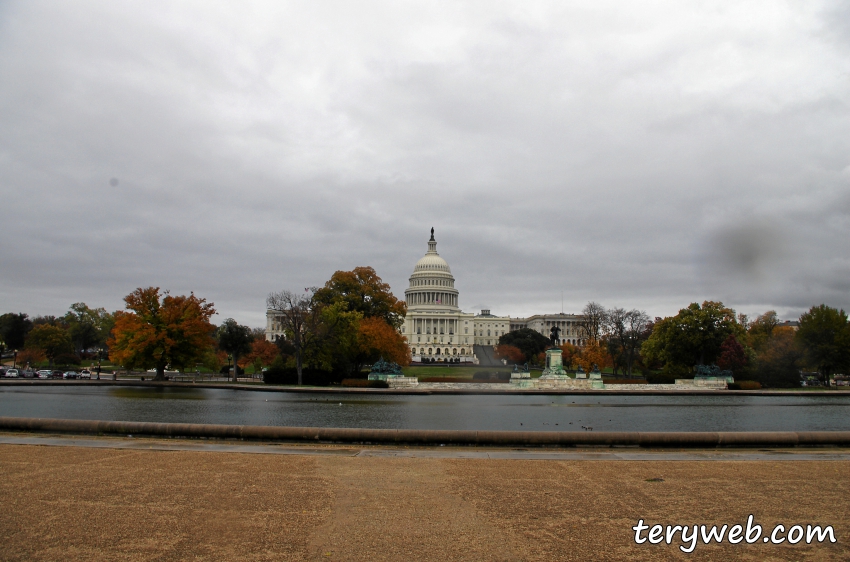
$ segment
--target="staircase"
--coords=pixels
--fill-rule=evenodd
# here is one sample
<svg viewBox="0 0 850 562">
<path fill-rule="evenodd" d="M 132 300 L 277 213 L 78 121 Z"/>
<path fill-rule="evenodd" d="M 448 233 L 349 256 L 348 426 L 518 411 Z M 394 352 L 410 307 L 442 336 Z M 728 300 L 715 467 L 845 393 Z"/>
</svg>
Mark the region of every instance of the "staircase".
<svg viewBox="0 0 850 562">
<path fill-rule="evenodd" d="M 484 367 L 505 367 L 501 360 L 496 358 L 494 348 L 491 346 L 473 345 L 473 351 L 479 361 L 479 366 Z"/>
</svg>

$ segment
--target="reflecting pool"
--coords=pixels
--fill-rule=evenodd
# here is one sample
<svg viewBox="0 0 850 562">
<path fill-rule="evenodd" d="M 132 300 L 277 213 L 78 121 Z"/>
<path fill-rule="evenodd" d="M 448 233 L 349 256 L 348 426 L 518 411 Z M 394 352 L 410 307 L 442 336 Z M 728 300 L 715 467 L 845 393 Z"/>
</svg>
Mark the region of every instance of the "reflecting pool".
<svg viewBox="0 0 850 562">
<path fill-rule="evenodd" d="M 850 430 L 850 397 L 818 394 L 810 396 L 763 396 L 724 394 L 713 396 L 624 396 L 586 395 L 582 396 L 508 395 L 404 395 L 291 393 L 176 387 L 38 387 L 10 386 L 0 388 L 0 416 L 252 425 L 418 429 L 506 430 L 582 430 L 582 426 L 590 426 L 596 431 L 783 431 Z"/>
</svg>

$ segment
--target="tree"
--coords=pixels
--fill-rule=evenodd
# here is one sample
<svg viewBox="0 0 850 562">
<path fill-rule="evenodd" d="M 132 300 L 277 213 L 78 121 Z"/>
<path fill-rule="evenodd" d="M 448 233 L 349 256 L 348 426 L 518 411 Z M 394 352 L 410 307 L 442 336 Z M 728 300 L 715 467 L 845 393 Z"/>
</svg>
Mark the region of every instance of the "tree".
<svg viewBox="0 0 850 562">
<path fill-rule="evenodd" d="M 267 308 L 276 312 L 275 320 L 281 324 L 286 339 L 292 346 L 295 358 L 299 386 L 303 384 L 303 366 L 305 357 L 312 349 L 316 347 L 322 337 L 321 329 L 322 311 L 322 305 L 313 298 L 315 290 L 305 289 L 305 294 L 300 294 L 287 290 L 276 293 L 271 293 L 267 298 Z"/>
<path fill-rule="evenodd" d="M 233 378 L 233 382 L 237 382 L 238 372 L 238 357 L 250 353 L 253 340 L 253 336 L 249 327 L 240 325 L 232 318 L 228 318 L 222 324 L 216 332 L 219 348 L 229 354 L 233 356 L 233 363 L 234 367 Z"/>
<path fill-rule="evenodd" d="M 42 316 L 38 316 L 32 319 L 32 326 L 49 325 L 65 329 L 69 328 L 63 317 L 57 317 L 53 315 L 44 315 Z"/>
<path fill-rule="evenodd" d="M 850 364 L 850 329 L 847 315 L 843 309 L 839 310 L 822 304 L 813 307 L 801 316 L 797 337 L 802 344 L 806 358 L 811 364 L 816 366 L 825 384 L 829 387 L 831 375 L 838 370 L 848 368 Z"/>
<path fill-rule="evenodd" d="M 32 322 L 28 319 L 28 315 L 23 313 L 7 313 L 0 316 L 0 342 L 5 348 L 19 350 L 24 347 L 27 335 L 33 326 Z"/>
<path fill-rule="evenodd" d="M 358 267 L 351 271 L 337 271 L 314 296 L 314 301 L 325 308 L 324 315 L 328 336 L 324 341 L 323 359 L 335 373 L 346 375 L 359 373 L 363 365 L 373 363 L 381 357 L 403 365 L 410 364 L 410 354 L 406 339 L 399 331 L 403 323 L 406 312 L 406 304 L 391 293 L 389 285 L 383 282 L 372 267 Z"/>
<path fill-rule="evenodd" d="M 789 327 L 777 327 L 770 338 L 757 356 L 755 368 L 755 379 L 763 385 L 773 387 L 800 387 L 800 364 L 803 357 L 803 353 L 800 343 L 796 338 L 795 331 Z"/>
<path fill-rule="evenodd" d="M 499 345 L 510 345 L 518 348 L 526 358 L 530 361 L 543 352 L 551 345 L 549 338 L 530 328 L 523 328 L 518 330 L 512 331 L 500 336 L 499 341 Z"/>
<path fill-rule="evenodd" d="M 770 310 L 749 323 L 746 327 L 749 341 L 751 347 L 758 351 L 772 338 L 774 331 L 778 325 L 778 317 L 776 311 Z"/>
<path fill-rule="evenodd" d="M 717 363 L 721 369 L 732 371 L 734 375 L 738 376 L 743 368 L 747 365 L 748 359 L 744 347 L 738 341 L 734 334 L 730 334 L 723 343 L 720 348 L 720 352 Z"/>
<path fill-rule="evenodd" d="M 92 309 L 84 303 L 74 303 L 64 317 L 64 322 L 68 327 L 68 331 L 77 353 L 80 354 L 94 347 L 103 348 L 108 338 L 114 322 L 113 316 L 103 308 Z"/>
<path fill-rule="evenodd" d="M 397 299 L 391 292 L 389 285 L 383 282 L 372 267 L 357 267 L 351 271 L 336 271 L 323 287 L 315 292 L 314 302 L 327 306 L 334 303 L 345 302 L 345 311 L 361 313 L 364 318 L 379 317 L 395 329 L 401 329 L 406 313 L 406 302 Z"/>
<path fill-rule="evenodd" d="M 46 355 L 43 349 L 32 347 L 29 348 L 25 347 L 24 350 L 19 352 L 17 356 L 17 363 L 23 365 L 28 364 L 33 365 L 46 359 Z"/>
<path fill-rule="evenodd" d="M 411 361 L 410 351 L 405 338 L 392 326 L 380 317 L 368 317 L 358 321 L 357 344 L 360 355 L 370 358 L 372 363 L 382 357 L 386 360 L 394 362 L 400 365 L 409 365 Z"/>
<path fill-rule="evenodd" d="M 585 371 L 590 372 L 595 364 L 601 369 L 611 365 L 613 361 L 604 344 L 600 340 L 593 343 L 589 343 L 583 347 L 574 359 L 574 362 L 580 364 Z"/>
<path fill-rule="evenodd" d="M 681 309 L 676 316 L 665 318 L 655 323 L 653 332 L 641 347 L 641 353 L 648 363 L 659 361 L 669 368 L 678 367 L 689 369 L 698 364 L 709 364 L 716 361 L 722 344 L 730 334 L 741 334 L 742 330 L 736 319 L 735 311 L 725 307 L 721 302 L 705 301 L 701 306 L 697 303 L 691 303 L 686 309 Z"/>
<path fill-rule="evenodd" d="M 495 352 L 497 357 L 513 363 L 520 363 L 525 360 L 525 356 L 519 348 L 513 345 L 505 344 L 496 345 Z"/>
<path fill-rule="evenodd" d="M 565 368 L 570 369 L 575 362 L 578 357 L 580 352 L 579 348 L 568 342 L 566 342 L 560 346 L 562 353 L 562 362 Z"/>
<path fill-rule="evenodd" d="M 589 302 L 584 308 L 582 312 L 582 318 L 579 322 L 580 333 L 586 342 L 593 343 L 600 341 L 605 324 L 606 314 L 606 310 L 601 304 L 594 302 Z"/>
<path fill-rule="evenodd" d="M 243 368 L 249 364 L 254 365 L 255 372 L 259 371 L 262 367 L 270 365 L 280 353 L 278 347 L 273 343 L 264 339 L 255 339 L 251 344 L 251 351 L 243 359 Z"/>
<path fill-rule="evenodd" d="M 164 380 L 164 372 L 167 365 L 180 369 L 204 359 L 216 343 L 213 338 L 215 327 L 208 321 L 215 312 L 214 305 L 196 297 L 192 292 L 189 296 L 171 296 L 167 290 L 161 298 L 158 286 L 144 289 L 140 288 L 124 298 L 127 310 L 117 312 L 111 338 L 107 342 L 110 360 L 127 367 L 156 368 L 155 380 Z"/>
<path fill-rule="evenodd" d="M 25 345 L 27 349 L 38 350 L 48 358 L 51 368 L 55 359 L 59 356 L 72 353 L 73 349 L 72 343 L 67 331 L 59 327 L 47 324 L 43 324 L 34 327 L 29 334 Z"/>
<path fill-rule="evenodd" d="M 613 308 L 606 312 L 604 319 L 605 329 L 609 343 L 609 351 L 613 360 L 617 360 L 624 368 L 626 374 L 631 376 L 635 360 L 638 358 L 640 346 L 645 339 L 645 330 L 650 321 L 647 313 L 635 309 L 628 311 L 621 308 Z"/>
</svg>

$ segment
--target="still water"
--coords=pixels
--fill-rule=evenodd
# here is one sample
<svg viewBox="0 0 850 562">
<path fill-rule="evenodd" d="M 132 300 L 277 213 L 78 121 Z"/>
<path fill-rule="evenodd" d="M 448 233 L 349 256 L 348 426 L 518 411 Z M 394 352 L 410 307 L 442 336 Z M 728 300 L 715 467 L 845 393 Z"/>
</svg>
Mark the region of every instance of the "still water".
<svg viewBox="0 0 850 562">
<path fill-rule="evenodd" d="M 0 390 L 0 416 L 251 425 L 369 428 L 494 430 L 582 430 L 580 426 L 591 426 L 596 431 L 783 431 L 850 430 L 850 397 L 824 395 L 775 397 L 720 394 L 716 396 L 593 396 L 451 395 L 337 395 L 182 388 L 111 387 L 5 387 Z"/>
</svg>

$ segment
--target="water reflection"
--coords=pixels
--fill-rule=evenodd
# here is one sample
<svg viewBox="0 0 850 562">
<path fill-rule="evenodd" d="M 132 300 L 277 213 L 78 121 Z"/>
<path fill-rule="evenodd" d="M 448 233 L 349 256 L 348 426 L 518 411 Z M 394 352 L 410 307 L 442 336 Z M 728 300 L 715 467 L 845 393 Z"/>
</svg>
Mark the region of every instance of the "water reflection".
<svg viewBox="0 0 850 562">
<path fill-rule="evenodd" d="M 207 398 L 203 390 L 191 388 L 167 387 L 143 388 L 139 387 L 118 387 L 108 389 L 110 395 L 120 398 L 133 399 L 170 399 L 193 400 L 203 400 Z"/>
<path fill-rule="evenodd" d="M 850 397 L 821 396 L 747 396 L 728 394 L 713 396 L 627 396 L 373 395 L 335 395 L 242 391 L 222 389 L 145 387 L 6 387 L 0 388 L 0 416 L 171 422 L 294 426 L 485 430 L 581 430 L 581 426 L 591 426 L 596 431 L 779 431 L 850 430 Z"/>
</svg>

